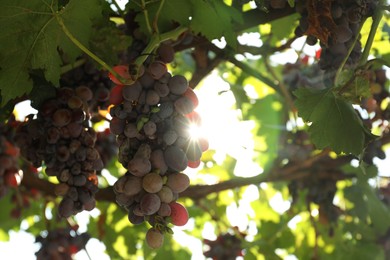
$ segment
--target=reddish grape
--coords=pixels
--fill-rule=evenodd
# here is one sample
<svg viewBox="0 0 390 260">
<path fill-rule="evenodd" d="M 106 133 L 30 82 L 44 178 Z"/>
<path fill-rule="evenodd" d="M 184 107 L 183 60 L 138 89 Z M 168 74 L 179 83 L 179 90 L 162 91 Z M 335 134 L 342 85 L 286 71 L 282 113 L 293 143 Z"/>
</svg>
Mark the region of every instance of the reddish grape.
<svg viewBox="0 0 390 260">
<path fill-rule="evenodd" d="M 112 68 L 118 75 L 124 79 L 130 79 L 131 77 L 131 76 L 128 69 L 129 69 L 128 66 L 122 65 L 117 65 Z M 123 82 L 110 72 L 109 71 L 108 75 L 112 82 L 116 83 L 114 84 L 122 85 L 125 83 Z"/>
<path fill-rule="evenodd" d="M 193 168 L 198 168 L 201 162 L 201 160 L 194 161 L 190 161 L 189 159 L 188 163 L 188 167 Z"/>
<path fill-rule="evenodd" d="M 189 217 L 187 209 L 182 205 L 179 203 L 175 202 L 171 202 L 169 205 L 171 209 L 171 213 L 170 217 L 172 224 L 176 225 L 177 226 L 184 226 L 188 221 Z"/>
<path fill-rule="evenodd" d="M 122 92 L 123 88 L 123 86 L 122 85 L 116 85 L 116 86 L 112 88 L 110 92 L 109 103 L 115 105 L 116 105 L 120 104 L 123 100 Z"/>
</svg>

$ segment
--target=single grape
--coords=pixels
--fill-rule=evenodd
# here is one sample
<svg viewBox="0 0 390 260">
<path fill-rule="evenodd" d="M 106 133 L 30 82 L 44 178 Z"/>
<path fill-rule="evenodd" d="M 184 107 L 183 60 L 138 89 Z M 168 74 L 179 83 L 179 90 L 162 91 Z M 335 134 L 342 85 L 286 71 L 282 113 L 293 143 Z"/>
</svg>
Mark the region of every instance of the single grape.
<svg viewBox="0 0 390 260">
<path fill-rule="evenodd" d="M 67 103 L 68 105 L 71 109 L 75 109 L 80 108 L 83 104 L 83 102 L 81 98 L 77 96 L 73 96 L 69 98 Z"/>
<path fill-rule="evenodd" d="M 117 85 L 113 87 L 110 92 L 109 103 L 115 105 L 116 105 L 120 104 L 123 100 L 123 96 L 122 92 L 123 90 L 123 86 L 121 85 Z"/>
<path fill-rule="evenodd" d="M 156 124 L 152 121 L 149 121 L 145 123 L 143 127 L 144 132 L 146 136 L 153 136 L 156 132 L 157 128 Z"/>
<path fill-rule="evenodd" d="M 179 113 L 185 115 L 191 113 L 194 109 L 194 105 L 192 101 L 188 98 L 184 96 L 178 98 L 174 103 L 175 110 Z"/>
<path fill-rule="evenodd" d="M 171 63 L 174 59 L 175 52 L 172 46 L 168 44 L 160 44 L 160 45 L 157 49 L 157 53 L 159 57 L 161 60 L 162 61 L 166 63 Z"/>
<path fill-rule="evenodd" d="M 162 186 L 161 190 L 157 193 L 160 198 L 161 202 L 165 203 L 169 203 L 173 201 L 173 193 L 171 188 L 167 186 L 163 185 L 165 186 Z"/>
<path fill-rule="evenodd" d="M 146 193 L 146 194 L 142 196 L 140 203 L 140 208 L 143 214 L 147 215 L 151 215 L 155 213 L 159 210 L 161 203 L 161 201 L 158 195 L 153 193 Z"/>
<path fill-rule="evenodd" d="M 188 221 L 189 217 L 187 209 L 182 205 L 176 202 L 171 202 L 169 205 L 171 209 L 171 213 L 170 217 L 172 224 L 176 225 L 177 226 L 184 226 Z"/>
<path fill-rule="evenodd" d="M 164 152 L 164 156 L 166 163 L 168 167 L 175 171 L 179 172 L 184 170 L 187 167 L 188 161 L 187 157 L 184 151 L 180 148 L 176 146 L 169 146 Z"/>
<path fill-rule="evenodd" d="M 169 93 L 170 92 L 169 88 L 167 84 L 159 81 L 155 82 L 155 83 L 153 88 L 160 98 L 162 97 L 166 97 Z"/>
<path fill-rule="evenodd" d="M 151 228 L 147 231 L 146 236 L 146 241 L 147 245 L 153 249 L 155 249 L 160 248 L 163 244 L 164 239 L 164 235 L 158 230 L 154 228 Z"/>
<path fill-rule="evenodd" d="M 160 97 L 156 91 L 152 89 L 150 89 L 147 91 L 146 98 L 146 104 L 152 106 L 157 105 L 159 103 L 160 99 Z"/>
<path fill-rule="evenodd" d="M 129 161 L 128 165 L 128 169 L 132 174 L 136 176 L 141 177 L 145 175 L 151 171 L 151 163 L 149 159 L 141 157 L 136 157 Z"/>
<path fill-rule="evenodd" d="M 72 118 L 72 114 L 70 110 L 63 108 L 65 109 L 59 109 L 55 111 L 52 117 L 53 123 L 54 126 L 61 127 L 65 126 L 71 122 Z"/>
<path fill-rule="evenodd" d="M 170 92 L 176 95 L 180 95 L 184 94 L 188 87 L 188 82 L 186 78 L 184 76 L 180 75 L 176 75 L 169 79 L 168 86 L 170 90 Z"/>
<path fill-rule="evenodd" d="M 164 141 L 166 145 L 170 145 L 174 144 L 178 137 L 177 132 L 172 129 L 170 129 L 166 131 L 163 135 L 163 141 Z"/>
<path fill-rule="evenodd" d="M 136 205 L 134 204 L 131 206 L 130 207 L 128 213 L 128 218 L 129 222 L 135 225 L 138 225 L 143 223 L 144 222 L 144 218 L 143 216 L 139 216 L 135 214 L 134 215 L 133 209 L 134 209 L 133 205 Z"/>
<path fill-rule="evenodd" d="M 160 207 L 157 213 L 158 215 L 163 217 L 167 217 L 171 215 L 171 209 L 169 205 L 170 204 L 165 203 L 161 203 Z"/>
<path fill-rule="evenodd" d="M 166 184 L 173 192 L 177 192 L 178 193 L 182 192 L 188 188 L 190 184 L 190 180 L 188 176 L 186 174 L 182 173 L 173 173 L 169 175 L 168 176 L 167 182 Z"/>
<path fill-rule="evenodd" d="M 129 176 L 127 179 L 126 183 L 124 184 L 123 191 L 127 196 L 133 196 L 137 194 L 141 191 L 142 187 L 142 179 L 139 177 L 133 176 Z"/>
<path fill-rule="evenodd" d="M 149 65 L 148 70 L 152 78 L 157 80 L 158 79 L 162 77 L 167 71 L 167 67 L 166 64 L 160 61 L 154 61 Z"/>
<path fill-rule="evenodd" d="M 116 135 L 122 134 L 125 128 L 125 125 L 126 121 L 124 120 L 118 119 L 120 118 L 113 117 L 110 122 L 110 129 L 111 133 L 112 133 Z"/>
<path fill-rule="evenodd" d="M 124 99 L 128 101 L 137 101 L 141 93 L 142 89 L 142 87 L 139 81 L 137 81 L 131 85 L 125 86 L 123 87 L 122 94 Z"/>
<path fill-rule="evenodd" d="M 74 202 L 72 199 L 66 197 L 61 201 L 59 205 L 58 212 L 60 216 L 60 217 L 67 218 L 71 216 L 73 214 Z"/>
<path fill-rule="evenodd" d="M 198 168 L 200 166 L 201 160 L 193 161 L 189 160 L 188 163 L 188 167 L 193 168 Z"/>
<path fill-rule="evenodd" d="M 184 93 L 183 96 L 184 96 L 191 100 L 193 104 L 194 109 L 198 106 L 199 102 L 198 98 L 195 92 L 189 87 L 188 87 Z"/>
<path fill-rule="evenodd" d="M 160 191 L 163 185 L 163 181 L 161 176 L 159 174 L 152 172 L 147 174 L 142 178 L 142 186 L 144 190 L 150 193 L 156 193 Z"/>
<path fill-rule="evenodd" d="M 162 150 L 160 149 L 156 149 L 158 150 L 154 150 L 151 154 L 150 159 L 152 166 L 153 169 L 158 169 L 160 174 L 163 175 L 165 174 L 168 168 L 168 166 L 167 166 L 164 158 L 164 154 Z"/>
</svg>

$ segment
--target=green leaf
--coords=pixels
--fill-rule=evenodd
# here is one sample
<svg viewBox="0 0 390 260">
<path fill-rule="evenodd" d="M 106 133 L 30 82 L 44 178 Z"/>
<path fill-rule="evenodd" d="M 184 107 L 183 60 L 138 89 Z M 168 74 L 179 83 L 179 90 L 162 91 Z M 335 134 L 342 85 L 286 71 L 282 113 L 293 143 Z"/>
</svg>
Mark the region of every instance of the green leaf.
<svg viewBox="0 0 390 260">
<path fill-rule="evenodd" d="M 191 22 L 191 29 L 196 33 L 201 33 L 210 40 L 218 39 L 224 36 L 226 41 L 230 46 L 235 47 L 236 45 L 236 35 L 233 29 L 232 22 L 242 23 L 242 13 L 236 9 L 228 6 L 222 1 L 204 1 L 192 0 L 193 8 L 193 12 Z"/>
<path fill-rule="evenodd" d="M 172 30 L 175 22 L 185 26 L 190 26 L 191 30 L 196 34 L 202 34 L 210 40 L 219 39 L 224 36 L 228 44 L 234 48 L 236 45 L 236 34 L 233 30 L 233 23 L 237 24 L 243 23 L 242 13 L 236 9 L 227 5 L 222 1 L 208 1 L 190 0 L 186 1 L 178 0 L 166 0 L 157 18 L 157 25 L 160 33 Z M 140 5 L 134 2 L 130 2 L 128 6 L 131 9 L 139 13 L 135 19 L 144 33 L 150 33 L 147 26 L 146 18 L 151 27 L 156 17 L 157 11 L 160 5 L 160 1 L 146 3 L 147 18 Z M 151 28 L 153 31 L 155 28 Z"/>
<path fill-rule="evenodd" d="M 374 139 L 374 135 L 371 134 L 369 130 L 365 128 L 362 122 L 354 110 L 351 104 L 328 89 L 322 90 L 312 90 L 301 88 L 293 92 L 298 98 L 295 103 L 298 110 L 298 114 L 306 121 L 311 122 L 309 130 L 312 140 L 319 150 L 329 147 L 337 153 L 345 152 L 356 155 L 360 154 L 368 142 Z"/>
<path fill-rule="evenodd" d="M 58 1 L 47 2 L 43 0 L 5 0 L 0 3 L 0 31 L 2 32 L 0 36 L 0 87 L 2 98 L 2 104 L 13 98 L 21 96 L 31 91 L 33 84 L 29 76 L 30 69 L 43 69 L 46 79 L 55 85 L 59 85 L 60 69 L 62 61 L 58 51 L 59 48 L 73 61 L 81 52 L 68 38 L 64 33 L 56 20 L 56 16 L 60 18 L 68 29 L 78 41 L 87 46 L 91 31 L 91 19 L 98 16 L 100 12 L 99 0 L 70 0 L 68 4 L 60 10 L 58 10 Z"/>
<path fill-rule="evenodd" d="M 297 27 L 299 16 L 298 14 L 294 14 L 276 20 L 272 22 L 271 23 L 271 30 L 273 38 L 271 39 L 275 42 L 285 39 L 292 35 L 296 27 Z"/>
</svg>

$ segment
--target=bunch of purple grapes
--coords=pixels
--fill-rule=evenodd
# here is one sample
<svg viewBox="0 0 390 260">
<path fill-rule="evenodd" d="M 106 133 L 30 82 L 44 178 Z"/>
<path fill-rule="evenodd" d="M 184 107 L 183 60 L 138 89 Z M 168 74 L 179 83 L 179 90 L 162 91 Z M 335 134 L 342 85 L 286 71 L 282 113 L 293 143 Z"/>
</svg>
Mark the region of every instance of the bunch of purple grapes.
<svg viewBox="0 0 390 260">
<path fill-rule="evenodd" d="M 359 40 L 361 26 L 367 18 L 373 15 L 378 2 L 377 0 L 367 0 L 357 1 L 353 0 L 341 1 L 330 1 L 323 3 L 319 1 L 306 0 L 296 2 L 295 8 L 301 15 L 298 26 L 295 32 L 297 36 L 307 35 L 307 43 L 313 45 L 317 43 L 320 36 L 322 50 L 319 64 L 321 69 L 325 71 L 329 78 L 333 78 L 335 72 L 340 66 L 345 58 L 348 56 L 345 66 L 350 67 L 354 67 L 361 56 L 361 44 Z M 310 28 L 314 16 L 318 21 L 321 26 L 316 27 L 316 34 Z M 352 48 L 351 53 L 348 52 Z"/>
<path fill-rule="evenodd" d="M 29 116 L 27 121 L 20 125 L 15 137 L 24 157 L 36 167 L 40 167 L 44 161 L 44 164 L 47 176 L 56 176 L 60 183 L 56 188 L 56 194 L 64 197 L 59 205 L 59 215 L 62 217 L 68 217 L 84 210 L 92 210 L 95 206 L 94 194 L 98 191 L 97 182 L 96 170 L 100 170 L 103 166 L 99 153 L 94 147 L 96 139 L 96 134 L 90 125 L 87 102 L 93 98 L 93 94 L 89 88 L 85 86 L 81 86 L 74 89 L 62 87 L 58 89 L 56 97 L 45 101 L 41 106 L 36 117 Z"/>
<path fill-rule="evenodd" d="M 67 228 L 58 228 L 48 231 L 46 235 L 40 235 L 36 237 L 36 243 L 41 244 L 41 247 L 35 254 L 38 260 L 54 259 L 57 260 L 72 260 L 74 254 L 78 253 L 80 250 L 85 249 L 85 247 L 90 238 L 90 235 L 86 233 L 79 234 L 69 227 Z"/>
<path fill-rule="evenodd" d="M 110 111 L 112 117 L 110 125 L 111 132 L 117 135 L 119 150 L 118 160 L 127 169 L 127 173 L 118 179 L 114 186 L 117 203 L 128 211 L 129 221 L 134 224 L 139 224 L 147 220 L 152 226 L 146 234 L 146 241 L 150 247 L 155 248 L 160 247 L 163 242 L 163 234 L 172 230 L 167 226 L 168 221 L 178 226 L 186 224 L 188 220 L 188 212 L 182 205 L 176 202 L 179 193 L 184 191 L 190 184 L 189 176 L 181 172 L 189 166 L 195 167 L 199 165 L 202 154 L 207 148 L 207 141 L 192 138 L 189 132 L 191 125 L 200 125 L 200 117 L 194 110 L 198 103 L 198 99 L 192 89 L 188 87 L 187 79 L 180 75 L 173 76 L 168 72 L 166 63 L 171 62 L 175 53 L 170 45 L 161 45 L 157 50 L 157 55 L 136 81 L 131 85 L 122 86 L 120 81 L 112 75 L 110 76 L 119 89 L 115 104 Z M 115 68 L 122 76 L 129 77 L 124 66 L 119 66 Z"/>
</svg>

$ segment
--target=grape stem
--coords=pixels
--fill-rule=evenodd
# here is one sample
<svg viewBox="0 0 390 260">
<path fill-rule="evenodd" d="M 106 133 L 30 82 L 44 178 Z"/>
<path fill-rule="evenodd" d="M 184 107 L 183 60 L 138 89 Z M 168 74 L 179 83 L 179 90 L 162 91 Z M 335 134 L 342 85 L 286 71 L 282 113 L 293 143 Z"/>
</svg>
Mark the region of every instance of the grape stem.
<svg viewBox="0 0 390 260">
<path fill-rule="evenodd" d="M 142 7 L 145 19 L 146 26 L 150 34 L 151 33 L 152 35 L 152 28 L 150 24 L 148 12 L 146 8 L 146 5 L 145 0 L 142 0 L 141 3 L 141 7 Z"/>
<path fill-rule="evenodd" d="M 118 79 L 122 79 L 122 77 L 117 73 L 105 62 L 93 53 L 78 40 L 74 36 L 68 29 L 61 18 L 59 14 L 55 12 L 53 12 L 54 15 L 58 23 L 65 34 L 75 45 L 90 57 L 111 73 Z"/>
<path fill-rule="evenodd" d="M 172 39 L 176 39 L 189 28 L 180 26 L 175 29 L 171 31 L 164 33 L 160 34 L 156 33 L 153 34 L 148 44 L 143 51 L 143 54 L 148 54 L 152 53 L 155 48 L 162 42 Z M 138 67 L 140 67 L 148 57 L 147 55 L 141 55 L 136 59 L 135 64 Z"/>
<path fill-rule="evenodd" d="M 339 78 L 344 67 L 357 42 L 359 38 L 360 32 L 365 22 L 362 22 L 360 25 L 359 29 L 359 33 L 357 33 L 353 43 L 348 50 L 348 52 L 346 56 L 345 56 L 336 73 L 334 81 L 334 86 L 338 87 L 337 86 L 339 82 Z"/>
<path fill-rule="evenodd" d="M 77 60 L 73 63 L 68 64 L 61 67 L 61 74 L 64 74 L 74 69 L 75 68 L 76 68 L 83 65 L 86 61 L 85 59 L 80 59 L 78 60 Z"/>
<path fill-rule="evenodd" d="M 165 0 L 161 0 L 159 7 L 154 18 L 153 22 L 153 26 L 154 32 L 159 33 L 158 24 L 157 24 L 160 13 L 165 2 Z"/>
<path fill-rule="evenodd" d="M 381 8 L 377 8 L 377 9 L 374 14 L 372 19 L 373 19 L 368 38 L 361 57 L 359 63 L 360 66 L 362 66 L 367 60 L 373 43 L 376 33 L 377 30 L 383 15 L 383 11 Z"/>
</svg>

